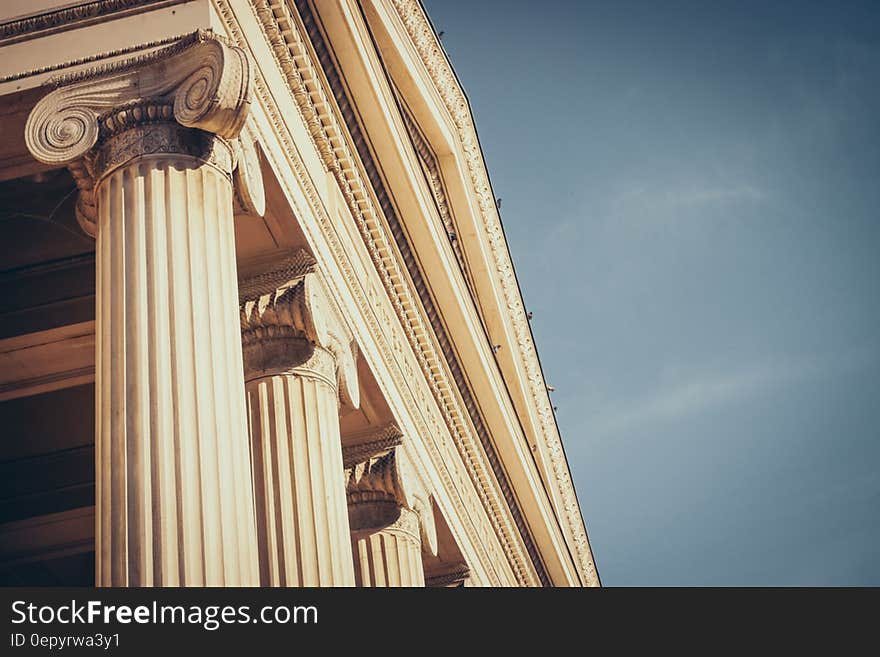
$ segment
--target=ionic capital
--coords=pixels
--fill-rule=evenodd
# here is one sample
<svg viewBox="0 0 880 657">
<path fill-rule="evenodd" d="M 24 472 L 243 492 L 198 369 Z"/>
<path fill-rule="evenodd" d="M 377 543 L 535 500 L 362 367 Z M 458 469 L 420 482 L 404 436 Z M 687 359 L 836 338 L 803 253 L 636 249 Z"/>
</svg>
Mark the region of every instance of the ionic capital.
<svg viewBox="0 0 880 657">
<path fill-rule="evenodd" d="M 403 525 L 409 526 L 409 518 L 418 518 L 418 535 L 425 550 L 437 555 L 437 536 L 431 499 L 400 445 L 373 455 L 359 462 L 350 463 L 344 449 L 344 459 L 346 463 L 346 489 L 349 508 L 349 516 L 352 531 L 382 528 L 399 528 Z"/>
<path fill-rule="evenodd" d="M 102 177 L 117 167 L 140 156 L 170 153 L 190 156 L 216 166 L 229 176 L 239 162 L 247 162 L 253 146 L 229 143 L 239 137 L 248 114 L 251 96 L 251 73 L 246 53 L 209 31 L 198 31 L 167 47 L 140 56 L 99 67 L 53 78 L 48 84 L 55 88 L 37 103 L 29 116 L 25 129 L 25 143 L 35 159 L 46 164 L 68 166 L 81 190 L 76 214 L 85 231 L 95 236 L 95 188 Z M 259 198 L 249 206 L 260 209 L 261 187 L 252 193 Z"/>
<path fill-rule="evenodd" d="M 306 251 L 297 251 L 271 270 L 241 281 L 239 285 L 240 315 L 246 380 L 286 373 L 303 373 L 309 369 L 326 377 L 334 377 L 333 384 L 338 385 L 340 401 L 354 408 L 359 407 L 359 389 L 357 375 L 357 346 L 337 305 L 327 290 L 314 259 Z"/>
</svg>

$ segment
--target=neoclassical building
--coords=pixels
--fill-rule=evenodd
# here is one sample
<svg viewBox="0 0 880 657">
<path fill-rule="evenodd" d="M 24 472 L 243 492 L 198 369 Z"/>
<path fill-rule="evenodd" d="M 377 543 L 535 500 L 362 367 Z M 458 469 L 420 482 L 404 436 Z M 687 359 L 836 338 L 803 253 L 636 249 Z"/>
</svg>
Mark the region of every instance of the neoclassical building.
<svg viewBox="0 0 880 657">
<path fill-rule="evenodd" d="M 96 584 L 100 586 L 594 586 L 598 577 L 466 97 L 418 0 L 9 0 L 0 6 L 0 300 L 0 576 L 5 584 Z"/>
</svg>

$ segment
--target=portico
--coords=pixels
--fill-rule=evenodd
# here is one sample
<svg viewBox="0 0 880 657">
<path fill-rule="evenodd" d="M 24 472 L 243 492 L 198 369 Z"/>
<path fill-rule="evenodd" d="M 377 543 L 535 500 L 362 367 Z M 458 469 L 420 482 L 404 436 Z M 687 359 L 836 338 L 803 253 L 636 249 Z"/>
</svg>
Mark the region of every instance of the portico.
<svg viewBox="0 0 880 657">
<path fill-rule="evenodd" d="M 599 583 L 509 260 L 464 98 L 420 5 L 406 0 L 332 3 L 195 0 L 184 3 L 131 2 L 123 13 L 101 2 L 49 8 L 52 18 L 0 16 L 0 52 L 15 58 L 14 70 L 0 71 L 0 129 L 7 139 L 0 153 L 0 194 L 10 217 L 10 250 L 0 258 L 8 301 L 0 309 L 0 417 L 9 428 L 0 463 L 13 476 L 0 509 L 0 570 L 10 582 L 47 575 L 80 584 L 89 558 L 99 586 L 436 586 L 593 585 Z M 73 35 L 89 52 L 63 49 Z M 114 47 L 122 29 L 136 45 Z"/>
</svg>

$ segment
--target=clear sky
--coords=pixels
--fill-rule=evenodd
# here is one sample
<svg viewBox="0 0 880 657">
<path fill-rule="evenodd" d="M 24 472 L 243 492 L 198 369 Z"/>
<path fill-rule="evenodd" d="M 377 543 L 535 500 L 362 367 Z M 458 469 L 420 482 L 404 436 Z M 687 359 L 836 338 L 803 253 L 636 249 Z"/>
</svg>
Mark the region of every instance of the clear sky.
<svg viewBox="0 0 880 657">
<path fill-rule="evenodd" d="M 607 585 L 880 585 L 880 2 L 697 2 L 425 0 L 425 5 L 470 99 L 496 195 L 502 198 L 502 217 L 548 381 L 557 388 L 553 400 L 602 581 Z"/>
</svg>

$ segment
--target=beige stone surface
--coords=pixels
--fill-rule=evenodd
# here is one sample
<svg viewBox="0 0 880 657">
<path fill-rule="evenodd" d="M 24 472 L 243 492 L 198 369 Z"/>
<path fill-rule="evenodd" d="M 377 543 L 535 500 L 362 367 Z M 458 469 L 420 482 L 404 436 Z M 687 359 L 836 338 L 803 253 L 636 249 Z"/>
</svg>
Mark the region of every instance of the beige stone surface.
<svg viewBox="0 0 880 657">
<path fill-rule="evenodd" d="M 339 419 L 340 395 L 347 405 L 357 407 L 359 399 L 354 363 L 355 347 L 342 319 L 325 292 L 313 259 L 300 251 L 277 268 L 241 282 L 241 323 L 247 397 L 252 447 L 261 584 L 267 586 L 352 586 L 356 583 L 348 543 L 350 530 L 345 502 L 345 487 Z"/>
<path fill-rule="evenodd" d="M 356 582 L 359 587 L 425 587 L 425 579 L 418 533 L 418 520 L 416 514 L 407 508 L 398 509 L 399 516 L 392 524 L 378 528 L 352 532 L 352 547 L 356 568 Z"/>
<path fill-rule="evenodd" d="M 26 143 L 35 158 L 47 164 L 65 164 L 71 169 L 80 191 L 76 214 L 81 226 L 96 237 L 96 577 L 98 584 L 108 586 L 195 585 L 255 585 L 257 567 L 239 336 L 234 328 L 237 311 L 232 192 L 233 148 L 226 139 L 235 139 L 243 127 L 250 91 L 246 58 L 208 35 L 199 34 L 162 53 L 97 75 L 73 75 L 38 103 L 27 120 Z"/>
<path fill-rule="evenodd" d="M 56 213 L 43 230 L 83 231 L 94 237 L 94 322 L 82 322 L 92 302 L 80 272 L 75 297 L 15 306 L 16 322 L 31 332 L 0 340 L 0 403 L 12 403 L 95 379 L 95 544 L 97 583 L 118 585 L 563 586 L 598 585 L 598 578 L 465 96 L 418 1 L 119 0 L 71 5 L 47 2 L 42 13 L 16 7 L 0 9 L 0 192 L 53 179 Z M 81 272 L 91 254 L 78 238 L 43 232 L 53 248 L 34 248 L 41 233 L 23 220 L 10 238 L 30 241 L 7 278 L 51 285 L 67 270 Z M 18 541 L 34 526 L 34 556 L 53 554 L 50 537 L 74 530 L 83 545 L 83 513 L 69 520 L 14 525 Z M 76 308 L 77 322 L 57 328 L 64 308 Z"/>
<path fill-rule="evenodd" d="M 406 469 L 400 446 L 382 452 L 349 466 L 346 472 L 346 487 L 351 528 L 351 543 L 357 585 L 364 587 L 425 587 L 425 575 L 422 557 L 423 537 L 426 537 L 424 549 L 436 551 L 436 538 L 426 493 L 414 490 L 413 474 Z"/>
</svg>

